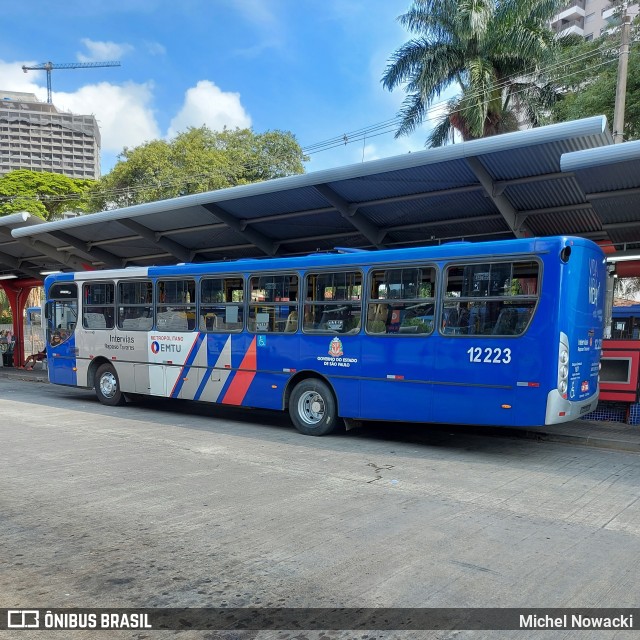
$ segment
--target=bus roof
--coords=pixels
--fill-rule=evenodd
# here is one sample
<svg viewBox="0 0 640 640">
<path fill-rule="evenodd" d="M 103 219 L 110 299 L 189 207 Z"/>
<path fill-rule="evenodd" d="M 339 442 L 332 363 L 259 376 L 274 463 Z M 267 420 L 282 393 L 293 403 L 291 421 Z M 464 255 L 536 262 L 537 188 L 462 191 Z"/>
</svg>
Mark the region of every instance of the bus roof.
<svg viewBox="0 0 640 640">
<path fill-rule="evenodd" d="M 177 274 L 195 276 L 212 272 L 234 274 L 260 271 L 299 270 L 304 269 L 354 266 L 402 261 L 441 261 L 454 259 L 477 258 L 491 259 L 496 257 L 518 254 L 539 254 L 557 250 L 567 245 L 576 246 L 591 246 L 599 249 L 596 244 L 584 238 L 567 236 L 554 236 L 541 238 L 530 238 L 477 243 L 461 242 L 453 242 L 431 247 L 416 247 L 390 250 L 331 253 L 315 253 L 302 256 L 256 259 L 246 258 L 234 261 L 203 263 L 186 263 L 170 266 L 161 266 L 145 268 L 137 267 L 122 269 L 75 273 L 76 280 L 93 280 L 128 277 L 133 278 L 173 276 Z M 59 274 L 46 278 L 52 280 L 71 279 L 73 274 Z"/>
</svg>

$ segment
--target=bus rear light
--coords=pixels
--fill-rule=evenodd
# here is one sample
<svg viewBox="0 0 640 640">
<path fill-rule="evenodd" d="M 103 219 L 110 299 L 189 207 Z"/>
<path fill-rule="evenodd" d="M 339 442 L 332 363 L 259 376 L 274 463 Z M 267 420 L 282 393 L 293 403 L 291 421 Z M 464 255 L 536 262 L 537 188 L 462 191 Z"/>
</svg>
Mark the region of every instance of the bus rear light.
<svg viewBox="0 0 640 640">
<path fill-rule="evenodd" d="M 559 412 L 558 415 L 559 417 L 563 417 L 566 416 L 566 412 L 562 411 L 563 412 Z"/>
<path fill-rule="evenodd" d="M 568 337 L 565 333 L 560 333 L 559 349 L 558 354 L 558 365 L 557 388 L 560 394 L 566 399 L 566 395 L 568 387 L 568 379 L 569 371 L 568 364 L 570 360 L 569 355 Z"/>
</svg>

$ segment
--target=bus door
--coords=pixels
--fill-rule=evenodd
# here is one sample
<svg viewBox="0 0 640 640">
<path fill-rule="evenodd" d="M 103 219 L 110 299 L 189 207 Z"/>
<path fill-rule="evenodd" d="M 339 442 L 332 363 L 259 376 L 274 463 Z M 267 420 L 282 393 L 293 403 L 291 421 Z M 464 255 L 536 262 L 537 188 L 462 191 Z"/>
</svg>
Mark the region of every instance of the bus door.
<svg viewBox="0 0 640 640">
<path fill-rule="evenodd" d="M 49 379 L 53 383 L 77 386 L 76 363 L 75 332 L 78 315 L 78 299 L 77 284 L 73 282 L 58 282 L 50 286 L 46 310 L 47 324 L 47 350 Z"/>
</svg>

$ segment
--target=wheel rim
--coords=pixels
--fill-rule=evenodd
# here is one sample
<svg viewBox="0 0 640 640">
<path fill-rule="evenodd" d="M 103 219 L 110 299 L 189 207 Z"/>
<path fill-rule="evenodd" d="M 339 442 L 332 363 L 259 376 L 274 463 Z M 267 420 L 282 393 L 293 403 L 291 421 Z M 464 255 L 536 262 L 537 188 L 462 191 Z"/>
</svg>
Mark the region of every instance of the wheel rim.
<svg viewBox="0 0 640 640">
<path fill-rule="evenodd" d="M 326 409 L 324 398 L 316 391 L 306 391 L 301 396 L 298 402 L 298 413 L 301 419 L 307 424 L 312 425 L 316 425 L 322 421 L 325 417 Z"/>
<path fill-rule="evenodd" d="M 112 372 L 105 372 L 100 378 L 100 391 L 103 396 L 107 398 L 113 398 L 117 391 L 117 380 L 115 376 Z"/>
</svg>

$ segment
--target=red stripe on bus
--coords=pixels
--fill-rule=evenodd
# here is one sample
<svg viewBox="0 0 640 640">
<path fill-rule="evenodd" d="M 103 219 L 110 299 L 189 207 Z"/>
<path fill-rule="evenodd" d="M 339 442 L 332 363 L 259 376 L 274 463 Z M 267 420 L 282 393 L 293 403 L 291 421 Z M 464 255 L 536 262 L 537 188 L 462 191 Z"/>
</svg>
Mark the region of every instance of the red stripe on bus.
<svg viewBox="0 0 640 640">
<path fill-rule="evenodd" d="M 235 375 L 222 401 L 223 404 L 237 405 L 241 405 L 248 390 L 256 374 L 257 365 L 256 342 L 256 338 L 254 337 L 240 365 L 239 369 Z"/>
</svg>

